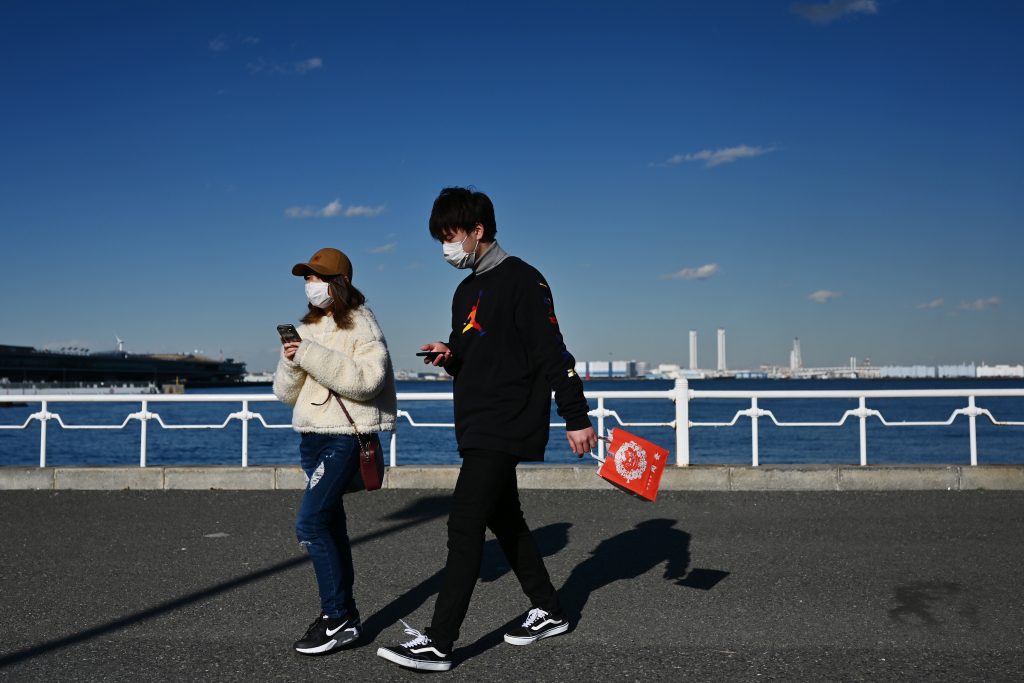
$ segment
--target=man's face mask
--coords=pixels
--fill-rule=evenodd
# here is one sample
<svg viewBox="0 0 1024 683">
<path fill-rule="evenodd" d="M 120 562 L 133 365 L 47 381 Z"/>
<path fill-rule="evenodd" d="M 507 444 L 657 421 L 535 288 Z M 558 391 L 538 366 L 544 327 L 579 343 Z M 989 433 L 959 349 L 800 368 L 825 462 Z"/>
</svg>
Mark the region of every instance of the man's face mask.
<svg viewBox="0 0 1024 683">
<path fill-rule="evenodd" d="M 471 267 L 475 263 L 476 257 L 476 248 L 480 245 L 478 240 L 472 252 L 467 252 L 463 249 L 465 241 L 469 238 L 468 234 L 462 241 L 450 243 L 446 242 L 442 243 L 443 255 L 446 261 L 454 267 L 458 269 L 463 269 Z"/>
</svg>

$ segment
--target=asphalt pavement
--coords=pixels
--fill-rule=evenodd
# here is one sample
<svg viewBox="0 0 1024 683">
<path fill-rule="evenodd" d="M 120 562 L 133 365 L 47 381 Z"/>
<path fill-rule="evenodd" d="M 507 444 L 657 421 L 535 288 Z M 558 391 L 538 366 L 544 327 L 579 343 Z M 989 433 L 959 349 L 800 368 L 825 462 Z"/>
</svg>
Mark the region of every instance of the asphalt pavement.
<svg viewBox="0 0 1024 683">
<path fill-rule="evenodd" d="M 406 640 L 399 618 L 419 628 L 428 624 L 445 556 L 447 493 L 438 491 L 384 490 L 345 497 L 356 567 L 356 596 L 366 630 L 357 647 L 320 657 L 301 657 L 290 648 L 318 612 L 312 568 L 291 530 L 300 491 L 0 492 L 0 681 L 154 680 L 279 681 L 324 679 L 411 680 L 418 676 L 477 681 L 663 680 L 756 681 L 1023 680 L 1024 665 L 1024 492 L 664 492 L 651 504 L 610 489 L 594 491 L 523 490 L 524 509 L 575 627 L 570 633 L 525 647 L 506 645 L 501 632 L 529 608 L 495 541 L 488 539 L 481 575 L 449 673 L 416 674 L 377 658 L 376 647 Z"/>
</svg>

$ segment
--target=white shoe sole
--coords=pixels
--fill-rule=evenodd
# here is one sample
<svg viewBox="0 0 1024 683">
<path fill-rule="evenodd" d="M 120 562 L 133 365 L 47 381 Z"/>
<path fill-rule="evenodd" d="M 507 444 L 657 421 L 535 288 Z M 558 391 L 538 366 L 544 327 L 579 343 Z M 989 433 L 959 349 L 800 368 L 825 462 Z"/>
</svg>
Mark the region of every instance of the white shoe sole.
<svg viewBox="0 0 1024 683">
<path fill-rule="evenodd" d="M 404 667 L 418 670 L 437 671 L 446 671 L 450 669 L 451 665 L 451 661 L 445 661 L 433 662 L 417 660 L 400 655 L 386 648 L 380 647 L 377 652 L 378 656 Z"/>
<path fill-rule="evenodd" d="M 295 651 L 302 654 L 321 654 L 331 650 L 349 645 L 359 639 L 361 632 L 351 633 L 351 629 L 345 629 L 345 638 L 336 638 L 320 646 L 312 648 L 302 648 L 294 647 Z"/>
<path fill-rule="evenodd" d="M 542 633 L 535 636 L 525 637 L 518 637 L 507 634 L 504 635 L 504 641 L 509 644 L 519 646 L 523 646 L 531 644 L 541 639 L 565 633 L 569 627 L 568 621 L 563 624 L 552 628 Z"/>
<path fill-rule="evenodd" d="M 311 648 L 302 648 L 294 647 L 295 651 L 302 654 L 321 654 L 331 650 L 337 646 L 338 642 L 337 640 L 331 640 L 324 644 L 323 645 Z"/>
</svg>

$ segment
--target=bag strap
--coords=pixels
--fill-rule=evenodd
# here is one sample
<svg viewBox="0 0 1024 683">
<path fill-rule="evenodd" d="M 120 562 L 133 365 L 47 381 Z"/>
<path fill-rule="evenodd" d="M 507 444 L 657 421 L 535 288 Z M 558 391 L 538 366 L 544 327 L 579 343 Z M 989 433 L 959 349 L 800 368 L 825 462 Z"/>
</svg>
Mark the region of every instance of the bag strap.
<svg viewBox="0 0 1024 683">
<path fill-rule="evenodd" d="M 361 435 L 357 426 L 338 393 L 331 390 L 330 393 L 337 401 L 343 412 L 353 428 L 361 451 L 365 450 L 365 449 Z"/>
</svg>

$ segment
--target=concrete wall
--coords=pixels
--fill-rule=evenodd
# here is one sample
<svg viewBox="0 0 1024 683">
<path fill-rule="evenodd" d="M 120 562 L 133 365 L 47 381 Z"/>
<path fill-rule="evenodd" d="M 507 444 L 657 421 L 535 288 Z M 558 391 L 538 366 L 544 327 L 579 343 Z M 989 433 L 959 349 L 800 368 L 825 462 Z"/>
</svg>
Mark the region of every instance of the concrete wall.
<svg viewBox="0 0 1024 683">
<path fill-rule="evenodd" d="M 1002 490 L 1024 490 L 1024 465 L 944 466 L 722 466 L 672 467 L 664 471 L 660 490 L 725 491 L 779 491 Z M 306 485 L 304 475 L 297 466 L 282 467 L 48 468 L 0 468 L 0 490 L 163 490 L 172 489 L 265 490 L 269 489 L 300 490 Z M 597 476 L 595 466 L 540 466 L 523 464 L 518 470 L 519 486 L 524 489 L 613 489 Z M 409 489 L 452 489 L 458 474 L 458 466 L 403 466 L 386 470 L 384 488 Z"/>
</svg>

